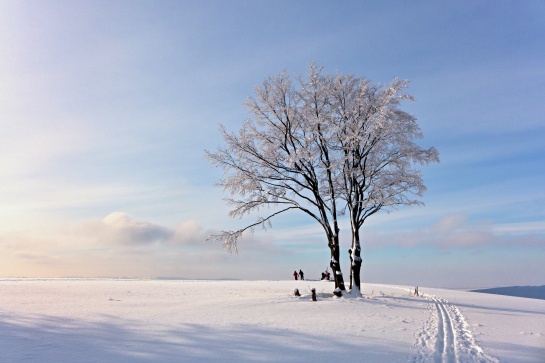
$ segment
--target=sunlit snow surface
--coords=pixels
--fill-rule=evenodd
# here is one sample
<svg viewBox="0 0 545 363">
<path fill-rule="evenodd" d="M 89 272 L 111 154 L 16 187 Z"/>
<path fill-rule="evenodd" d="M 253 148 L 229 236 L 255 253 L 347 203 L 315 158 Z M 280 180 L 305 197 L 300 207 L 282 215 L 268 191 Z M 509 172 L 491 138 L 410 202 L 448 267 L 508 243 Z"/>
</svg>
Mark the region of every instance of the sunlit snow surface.
<svg viewBox="0 0 545 363">
<path fill-rule="evenodd" d="M 413 297 L 410 292 L 415 288 L 368 284 L 364 285 L 363 297 L 332 298 L 333 283 L 312 281 L 221 281 L 82 279 L 1 279 L 0 284 L 0 362 L 190 362 L 357 362 L 545 362 L 545 300 L 540 300 L 448 290 L 419 288 L 425 297 Z M 311 301 L 310 288 L 317 288 L 318 302 Z M 300 290 L 302 297 L 292 296 L 295 288 Z"/>
</svg>

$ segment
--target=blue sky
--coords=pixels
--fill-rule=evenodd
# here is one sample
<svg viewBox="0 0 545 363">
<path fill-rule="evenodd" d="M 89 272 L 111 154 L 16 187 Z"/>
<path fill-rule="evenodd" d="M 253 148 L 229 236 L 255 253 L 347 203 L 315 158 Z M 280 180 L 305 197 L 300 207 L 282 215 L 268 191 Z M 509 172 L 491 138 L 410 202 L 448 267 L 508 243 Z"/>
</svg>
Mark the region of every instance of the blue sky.
<svg viewBox="0 0 545 363">
<path fill-rule="evenodd" d="M 229 255 L 214 243 L 202 243 L 207 235 L 218 229 L 235 229 L 252 220 L 229 220 L 221 191 L 212 185 L 222 176 L 203 159 L 203 150 L 220 146 L 219 122 L 236 131 L 248 115 L 242 103 L 265 78 L 286 69 L 290 75 L 303 74 L 313 60 L 327 71 L 360 74 L 377 83 L 387 83 L 395 77 L 411 80 L 408 92 L 417 98 L 403 107 L 417 118 L 425 137 L 420 144 L 438 148 L 441 162 L 422 169 L 428 190 L 423 199 L 427 207 L 404 209 L 371 217 L 363 228 L 364 281 L 459 288 L 545 284 L 545 44 L 545 4 L 540 1 L 375 2 L 277 1 L 41 1 L 0 1 L 0 276 L 95 276 L 284 279 L 295 269 L 303 269 L 311 279 L 326 268 L 329 254 L 324 237 L 315 223 L 296 213 L 277 219 L 270 230 L 245 237 L 237 255 Z M 348 250 L 349 231 L 345 227 L 340 236 Z M 348 276 L 347 253 L 342 262 Z"/>
</svg>

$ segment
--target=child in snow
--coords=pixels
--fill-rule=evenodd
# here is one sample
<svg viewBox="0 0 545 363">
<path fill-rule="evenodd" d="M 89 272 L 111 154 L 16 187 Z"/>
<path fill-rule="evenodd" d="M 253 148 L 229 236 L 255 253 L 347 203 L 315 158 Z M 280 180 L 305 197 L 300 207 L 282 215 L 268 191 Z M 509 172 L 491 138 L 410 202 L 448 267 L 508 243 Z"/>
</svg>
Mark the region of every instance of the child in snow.
<svg viewBox="0 0 545 363">
<path fill-rule="evenodd" d="M 297 271 L 294 271 L 293 275 L 295 280 L 298 280 L 298 275 Z"/>
</svg>

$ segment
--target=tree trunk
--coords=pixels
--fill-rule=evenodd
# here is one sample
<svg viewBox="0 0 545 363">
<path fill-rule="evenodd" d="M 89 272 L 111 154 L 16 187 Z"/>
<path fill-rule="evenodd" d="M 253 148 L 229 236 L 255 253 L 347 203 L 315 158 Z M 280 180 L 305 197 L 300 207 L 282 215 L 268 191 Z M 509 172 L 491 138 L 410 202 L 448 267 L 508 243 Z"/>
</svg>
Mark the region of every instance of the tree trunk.
<svg viewBox="0 0 545 363">
<path fill-rule="evenodd" d="M 352 289 L 354 285 L 361 292 L 360 274 L 362 261 L 361 256 L 361 248 L 359 236 L 359 231 L 357 228 L 353 228 L 352 248 L 349 250 L 351 263 L 351 277 L 350 288 Z"/>
<path fill-rule="evenodd" d="M 340 253 L 339 248 L 338 235 L 331 238 L 329 244 L 331 255 L 330 267 L 331 267 L 335 282 L 335 288 L 344 291 L 346 290 L 342 273 L 339 261 L 340 259 Z"/>
<path fill-rule="evenodd" d="M 353 286 L 353 264 L 352 249 L 350 249 L 348 250 L 350 261 L 350 281 L 349 290 L 352 290 Z"/>
</svg>

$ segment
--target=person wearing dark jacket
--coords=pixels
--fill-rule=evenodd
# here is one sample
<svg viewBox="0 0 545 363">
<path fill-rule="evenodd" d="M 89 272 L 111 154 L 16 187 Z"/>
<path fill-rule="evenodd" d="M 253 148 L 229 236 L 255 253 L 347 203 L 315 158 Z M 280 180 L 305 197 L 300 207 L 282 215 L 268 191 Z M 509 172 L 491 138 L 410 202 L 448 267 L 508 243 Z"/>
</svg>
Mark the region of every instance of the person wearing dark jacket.
<svg viewBox="0 0 545 363">
<path fill-rule="evenodd" d="M 293 275 L 295 280 L 298 280 L 298 275 L 297 271 L 294 271 Z"/>
<path fill-rule="evenodd" d="M 301 280 L 304 280 L 304 274 L 302 270 L 300 268 L 299 275 Z"/>
</svg>

